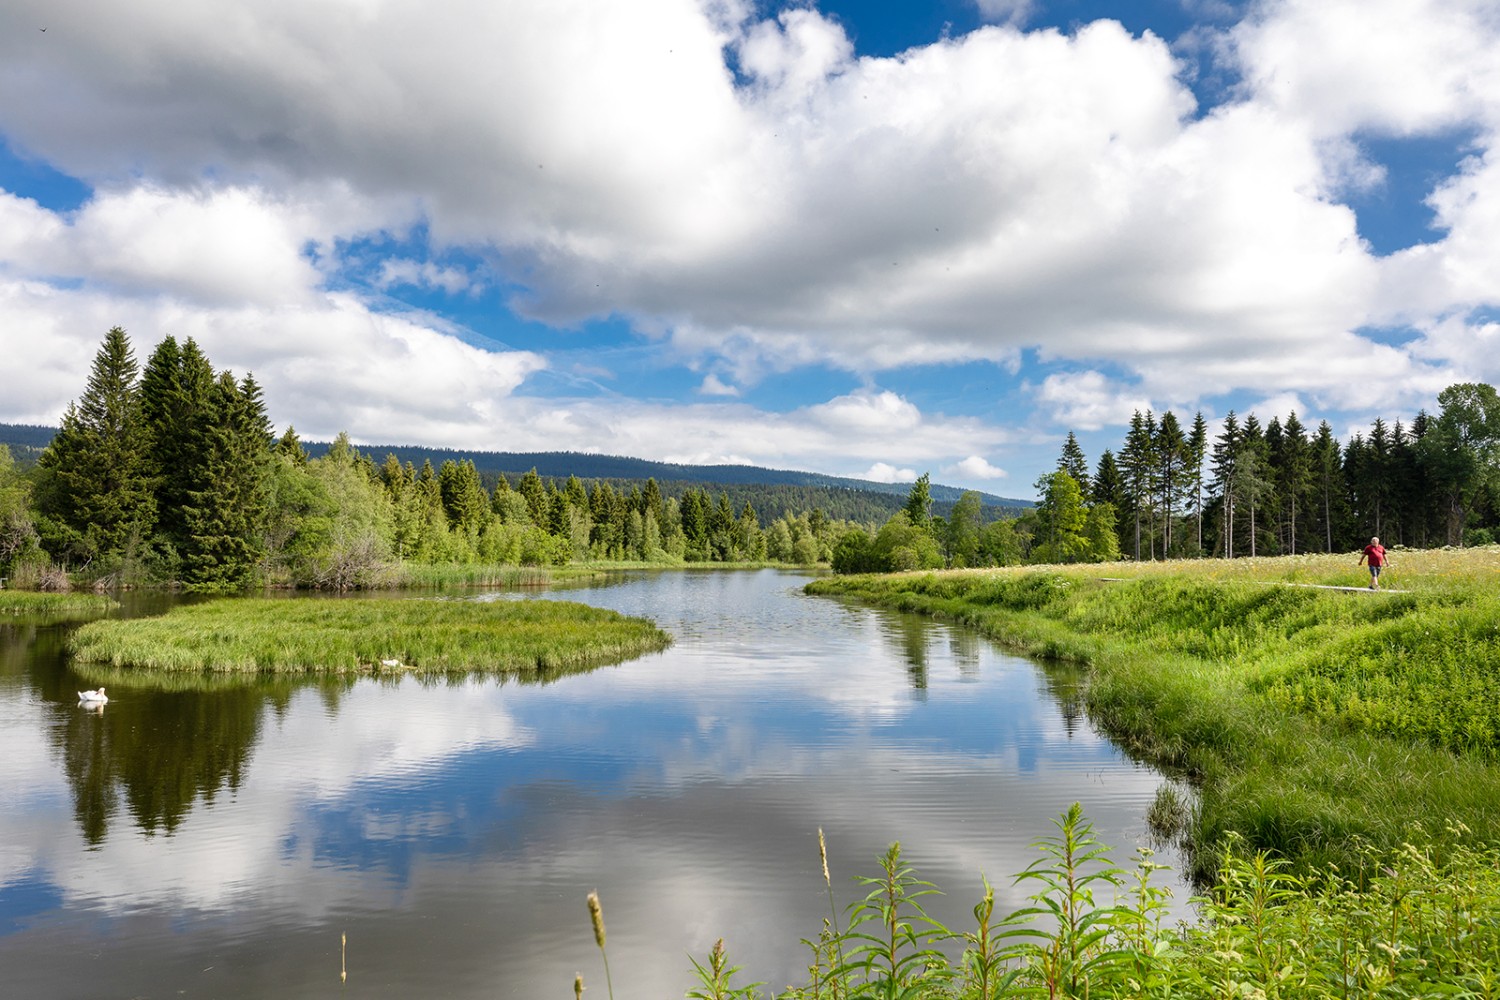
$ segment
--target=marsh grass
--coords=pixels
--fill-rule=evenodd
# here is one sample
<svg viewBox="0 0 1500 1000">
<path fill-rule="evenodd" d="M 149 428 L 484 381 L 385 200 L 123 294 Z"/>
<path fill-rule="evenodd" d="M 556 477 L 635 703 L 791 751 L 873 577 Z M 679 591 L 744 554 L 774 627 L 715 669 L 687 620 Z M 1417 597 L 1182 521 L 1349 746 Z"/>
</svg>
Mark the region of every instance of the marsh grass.
<svg viewBox="0 0 1500 1000">
<path fill-rule="evenodd" d="M 343 673 L 379 671 L 457 674 L 498 672 L 541 675 L 614 663 L 667 647 L 671 639 L 648 621 L 571 602 L 353 599 L 301 600 L 234 598 L 177 607 L 156 618 L 91 622 L 77 630 L 68 640 L 75 659 L 92 671 L 100 666 L 158 672 Z"/>
<path fill-rule="evenodd" d="M 1485 840 L 1500 840 L 1500 581 L 1500 548 L 1396 553 L 1405 593 L 1326 590 L 1284 583 L 1348 583 L 1350 556 L 1112 565 L 1104 582 L 1097 567 L 1050 567 L 1025 571 L 956 572 L 822 579 L 807 586 L 812 593 L 838 594 L 967 623 L 1027 653 L 1085 664 L 1089 670 L 1087 700 L 1091 717 L 1127 749 L 1197 786 L 1187 841 L 1196 880 L 1211 881 L 1225 834 L 1235 832 L 1253 849 L 1273 849 L 1298 875 L 1332 863 L 1353 871 L 1361 840 L 1389 850 L 1408 840 L 1444 849 L 1450 837 L 1434 818 L 1460 821 Z"/>
<path fill-rule="evenodd" d="M 606 575 L 594 567 L 542 567 L 457 563 L 402 563 L 387 566 L 379 580 L 379 588 L 408 590 L 457 588 L 539 589 L 564 584 L 596 581 Z"/>
<path fill-rule="evenodd" d="M 117 602 L 101 595 L 0 590 L 0 621 L 35 625 L 89 620 L 107 614 L 118 606 Z"/>
<path fill-rule="evenodd" d="M 925 916 L 918 899 L 934 891 L 893 846 L 879 859 L 877 876 L 856 880 L 867 892 L 849 905 L 849 927 L 832 942 L 824 921 L 824 955 L 837 943 L 851 958 L 836 968 L 810 967 L 808 982 L 774 994 L 782 1000 L 989 1000 L 1014 997 L 1097 998 L 1328 1000 L 1332 998 L 1438 996 L 1496 999 L 1500 994 L 1500 851 L 1473 845 L 1462 828 L 1453 829 L 1459 844 L 1444 861 L 1409 844 L 1387 852 L 1363 845 L 1365 878 L 1331 870 L 1299 876 L 1265 852 L 1250 851 L 1238 837 L 1225 842 L 1212 890 L 1196 900 L 1201 920 L 1193 925 L 1168 923 L 1169 890 L 1152 883 L 1159 866 L 1141 851 L 1132 869 L 1117 867 L 1076 804 L 1055 821 L 1056 832 L 1035 845 L 1040 857 L 1015 879 L 1034 888 L 1027 905 L 1005 916 L 994 914 L 994 891 L 985 880 L 971 929 L 950 929 Z M 758 984 L 736 988 L 721 939 L 706 965 L 692 961 L 699 984 L 688 997 L 759 998 Z"/>
</svg>

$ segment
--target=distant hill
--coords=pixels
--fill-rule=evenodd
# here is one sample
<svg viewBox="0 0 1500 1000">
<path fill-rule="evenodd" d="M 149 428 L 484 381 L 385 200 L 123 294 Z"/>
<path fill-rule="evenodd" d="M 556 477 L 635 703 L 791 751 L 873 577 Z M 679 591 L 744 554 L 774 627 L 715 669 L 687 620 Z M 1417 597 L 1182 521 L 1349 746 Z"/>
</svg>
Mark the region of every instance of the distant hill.
<svg viewBox="0 0 1500 1000">
<path fill-rule="evenodd" d="M 24 469 L 34 464 L 37 458 L 55 434 L 56 428 L 34 425 L 0 424 L 0 444 L 7 445 L 18 466 Z"/>
<path fill-rule="evenodd" d="M 902 507 L 911 486 L 744 465 L 681 465 L 626 457 L 577 452 L 499 452 L 430 448 L 406 445 L 371 445 L 358 448 L 380 464 L 388 454 L 419 467 L 428 460 L 436 470 L 445 460 L 472 461 L 489 488 L 502 473 L 512 481 L 533 468 L 544 478 L 564 479 L 572 474 L 582 480 L 604 480 L 623 490 L 654 477 L 666 496 L 680 496 L 689 486 L 727 494 L 737 510 L 749 499 L 765 522 L 786 510 L 799 511 L 821 506 L 830 516 L 862 521 L 883 520 Z M 8 444 L 19 461 L 34 457 L 50 440 L 56 429 L 26 425 L 0 424 L 0 443 Z M 1030 508 L 1032 501 L 979 493 L 989 518 Z M 965 490 L 933 483 L 930 489 L 937 512 L 946 512 Z M 327 452 L 328 442 L 302 442 L 314 458 Z"/>
</svg>

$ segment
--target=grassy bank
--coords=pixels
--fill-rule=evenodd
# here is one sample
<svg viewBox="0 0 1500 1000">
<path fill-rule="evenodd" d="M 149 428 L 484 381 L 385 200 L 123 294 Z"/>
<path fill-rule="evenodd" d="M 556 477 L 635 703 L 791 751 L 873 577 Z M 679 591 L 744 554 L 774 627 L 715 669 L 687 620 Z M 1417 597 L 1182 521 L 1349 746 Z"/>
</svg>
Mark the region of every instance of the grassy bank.
<svg viewBox="0 0 1500 1000">
<path fill-rule="evenodd" d="M 0 622 L 23 622 L 29 624 L 56 622 L 82 621 L 104 615 L 118 605 L 110 599 L 96 594 L 44 593 L 24 591 L 2 590 L 0 594 Z"/>
<path fill-rule="evenodd" d="M 543 676 L 617 662 L 666 647 L 671 639 L 648 621 L 574 603 L 549 601 L 347 600 L 220 599 L 176 608 L 157 618 L 91 622 L 70 636 L 70 649 L 79 662 L 104 667 L 145 669 L 150 671 L 335 673 L 382 669 L 428 673 L 496 672 Z"/>
<path fill-rule="evenodd" d="M 1337 592 L 1306 585 L 1346 586 L 1367 580 L 1350 556 L 1053 568 L 824 579 L 808 585 L 812 593 L 839 594 L 970 624 L 1023 652 L 1081 662 L 1090 668 L 1089 705 L 1092 718 L 1129 749 L 1166 770 L 1192 779 L 1199 794 L 1187 831 L 1197 877 L 1212 877 L 1226 834 L 1236 834 L 1254 849 L 1269 849 L 1305 872 L 1334 864 L 1349 872 L 1366 862 L 1365 844 L 1384 851 L 1408 842 L 1432 845 L 1440 854 L 1456 841 L 1460 824 L 1483 842 L 1500 842 L 1500 595 L 1500 551 L 1398 553 L 1389 583 L 1406 593 Z"/>
<path fill-rule="evenodd" d="M 1201 923 L 1175 926 L 1167 919 L 1164 892 L 1153 885 L 1150 857 L 1139 857 L 1134 871 L 1114 866 L 1076 805 L 1057 824 L 1056 834 L 1038 843 L 1039 859 L 1015 879 L 1031 891 L 1032 905 L 1010 914 L 997 912 L 987 883 L 967 927 L 946 928 L 925 916 L 922 899 L 933 891 L 894 843 L 869 877 L 858 878 L 860 896 L 839 913 L 826 853 L 822 865 L 830 906 L 821 934 L 803 939 L 809 954 L 808 981 L 773 994 L 783 1000 L 850 998 L 922 1000 L 989 1000 L 1002 997 L 1310 1000 L 1326 998 L 1440 996 L 1494 999 L 1500 992 L 1500 853 L 1459 843 L 1444 862 L 1410 846 L 1388 854 L 1372 853 L 1361 869 L 1375 873 L 1368 879 L 1330 871 L 1300 877 L 1284 870 L 1264 855 L 1235 846 L 1226 853 L 1212 892 L 1200 899 Z M 702 963 L 692 960 L 697 981 L 688 997 L 756 999 L 768 995 L 756 985 L 740 985 L 722 939 Z"/>
</svg>

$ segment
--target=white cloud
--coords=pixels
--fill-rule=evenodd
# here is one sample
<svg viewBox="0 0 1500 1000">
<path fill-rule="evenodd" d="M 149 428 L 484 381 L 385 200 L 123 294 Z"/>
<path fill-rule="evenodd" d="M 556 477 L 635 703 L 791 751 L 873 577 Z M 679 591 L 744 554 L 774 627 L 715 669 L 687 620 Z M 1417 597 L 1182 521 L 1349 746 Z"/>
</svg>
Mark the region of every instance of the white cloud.
<svg viewBox="0 0 1500 1000">
<path fill-rule="evenodd" d="M 1006 470 L 995 466 L 979 455 L 972 455 L 945 470 L 967 478 L 982 479 L 996 479 L 1005 478 L 1008 474 Z"/>
<path fill-rule="evenodd" d="M 1035 391 L 1036 400 L 1048 409 L 1054 421 L 1070 428 L 1084 431 L 1097 430 L 1107 425 L 1127 424 L 1135 411 L 1144 411 L 1152 408 L 1149 399 L 1126 387 L 1113 382 L 1097 370 L 1073 373 L 1058 373 L 1047 376 Z"/>
<path fill-rule="evenodd" d="M 461 268 L 440 266 L 429 261 L 419 261 L 407 259 L 390 259 L 382 262 L 376 285 L 382 288 L 404 285 L 427 288 L 436 288 L 452 295 L 476 289 L 471 275 Z"/>
<path fill-rule="evenodd" d="M 910 468 L 899 468 L 883 462 L 877 462 L 857 478 L 883 483 L 900 483 L 915 482 L 918 476 L 915 470 Z"/>
<path fill-rule="evenodd" d="M 698 390 L 700 394 L 708 396 L 719 396 L 736 397 L 740 395 L 739 389 L 720 380 L 716 374 L 710 372 L 702 382 Z"/>
<path fill-rule="evenodd" d="M 1023 25 L 1033 13 L 1036 5 L 1035 0 L 974 0 L 980 14 L 988 22 L 1000 24 Z"/>
<path fill-rule="evenodd" d="M 750 385 L 761 373 L 820 363 L 859 372 L 976 359 L 1013 363 L 1021 351 L 1123 373 L 1141 388 L 1092 397 L 1078 375 L 1046 380 L 1037 397 L 1060 421 L 1084 428 L 1114 421 L 1148 396 L 1175 404 L 1238 390 L 1347 406 L 1373 395 L 1407 401 L 1479 364 L 1452 325 L 1500 300 L 1500 175 L 1493 144 L 1500 131 L 1500 25 L 1490 0 L 1267 0 L 1219 40 L 1245 79 L 1231 102 L 1201 114 L 1168 45 L 1105 21 L 1064 32 L 1018 30 L 1026 0 L 975 0 L 990 17 L 1011 21 L 885 58 L 858 57 L 837 22 L 805 6 L 758 20 L 747 3 L 658 0 L 602 6 L 581 0 L 361 5 L 170 0 L 144 7 L 78 0 L 63 19 L 47 0 L 18 0 L 0 11 L 0 130 L 10 147 L 98 186 L 93 200 L 65 217 L 0 192 L 1 326 L 34 362 L 61 364 L 61 349 L 32 343 L 60 332 L 60 317 L 88 318 L 89 339 L 124 318 L 151 332 L 222 331 L 215 359 L 234 357 L 292 369 L 319 426 L 358 426 L 371 435 L 493 434 L 495 414 L 522 409 L 562 436 L 595 408 L 510 400 L 518 381 L 545 363 L 538 355 L 467 355 L 431 317 L 391 318 L 324 287 L 346 241 L 371 233 L 428 233 L 434 255 L 458 244 L 495 268 L 483 276 L 407 259 L 385 262 L 376 281 L 463 291 L 471 281 L 517 289 L 517 310 L 559 325 L 621 316 L 698 367 Z M 1442 238 L 1381 260 L 1363 243 L 1342 192 L 1380 179 L 1356 144 L 1363 135 L 1475 134 L 1474 157 L 1431 194 Z M 797 423 L 860 434 L 926 425 L 874 393 L 751 424 Z M 59 409 L 62 374 L 45 370 L 11 402 L 13 420 Z M 788 441 L 748 448 L 730 428 L 678 454 L 794 454 Z M 1393 322 L 1414 323 L 1425 335 L 1411 348 L 1378 345 L 1356 331 Z M 629 442 L 656 418 L 650 408 L 619 404 L 639 416 L 636 432 L 588 423 L 592 442 Z M 271 344 L 293 353 L 320 340 L 306 362 L 273 355 Z M 30 36 L 43 17 L 59 24 L 43 46 Z M 976 441 L 943 453 L 949 460 L 991 445 Z M 470 369 L 440 376 L 435 366 L 456 358 Z M 712 375 L 699 388 L 708 395 L 731 384 Z M 346 351 L 375 344 L 368 366 Z M 357 403 L 333 412 L 344 387 Z"/>
</svg>

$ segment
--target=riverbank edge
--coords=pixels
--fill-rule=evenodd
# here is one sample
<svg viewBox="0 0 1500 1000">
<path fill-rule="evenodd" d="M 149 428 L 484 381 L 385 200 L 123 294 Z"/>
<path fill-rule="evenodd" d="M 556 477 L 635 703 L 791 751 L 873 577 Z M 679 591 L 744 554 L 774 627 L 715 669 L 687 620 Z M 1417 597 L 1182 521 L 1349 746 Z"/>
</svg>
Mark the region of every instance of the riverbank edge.
<svg viewBox="0 0 1500 1000">
<path fill-rule="evenodd" d="M 1297 871 L 1358 870 L 1374 857 L 1412 842 L 1441 854 L 1458 842 L 1500 843 L 1500 768 L 1493 762 L 1406 741 L 1346 729 L 1278 707 L 1255 684 L 1282 664 L 1248 647 L 1231 663 L 1198 657 L 1155 636 L 1149 642 L 1079 629 L 1076 615 L 1067 622 L 1067 592 L 1087 592 L 1089 601 L 1125 606 L 1162 578 L 1105 581 L 1082 574 L 1035 568 L 1020 572 L 949 572 L 822 578 L 805 586 L 808 594 L 845 596 L 890 609 L 917 613 L 971 627 L 1023 655 L 1084 665 L 1090 677 L 1085 700 L 1091 719 L 1131 755 L 1192 786 L 1196 794 L 1182 836 L 1192 878 L 1201 885 L 1213 882 L 1229 837 L 1284 859 Z M 1230 592 L 1253 584 L 1193 579 L 1193 585 Z M 1009 599 L 996 600 L 995 580 L 1011 580 Z M 1298 648 L 1298 656 L 1316 656 L 1316 634 Z M 1410 608 L 1426 603 L 1421 596 L 1399 599 Z M 1360 595 L 1319 598 L 1361 600 Z"/>
</svg>

